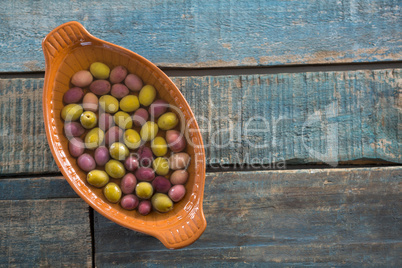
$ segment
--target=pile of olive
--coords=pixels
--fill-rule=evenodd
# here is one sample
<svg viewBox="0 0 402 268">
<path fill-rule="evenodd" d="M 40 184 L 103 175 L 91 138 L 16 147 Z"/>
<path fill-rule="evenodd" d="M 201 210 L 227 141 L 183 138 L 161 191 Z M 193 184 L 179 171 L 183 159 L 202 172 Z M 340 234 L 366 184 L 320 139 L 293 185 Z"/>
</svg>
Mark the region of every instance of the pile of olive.
<svg viewBox="0 0 402 268">
<path fill-rule="evenodd" d="M 71 79 L 72 87 L 63 96 L 64 107 L 61 112 L 61 116 L 65 123 L 64 128 L 65 134 L 69 140 L 69 150 L 71 155 L 77 159 L 77 164 L 87 175 L 87 182 L 94 187 L 103 188 L 103 194 L 110 203 L 120 203 L 121 207 L 128 210 L 138 209 L 139 214 L 146 215 L 153 209 L 159 212 L 166 212 L 171 210 L 175 202 L 179 202 L 186 193 L 184 185 L 188 179 L 189 174 L 186 170 L 190 162 L 190 156 L 184 152 L 187 144 L 183 135 L 179 130 L 179 119 L 173 108 L 165 100 L 157 99 L 157 90 L 151 85 L 143 85 L 142 79 L 134 74 L 128 74 L 126 67 L 118 66 L 111 70 L 108 66 L 100 62 L 91 63 L 89 70 L 81 70 L 74 74 Z"/>
</svg>

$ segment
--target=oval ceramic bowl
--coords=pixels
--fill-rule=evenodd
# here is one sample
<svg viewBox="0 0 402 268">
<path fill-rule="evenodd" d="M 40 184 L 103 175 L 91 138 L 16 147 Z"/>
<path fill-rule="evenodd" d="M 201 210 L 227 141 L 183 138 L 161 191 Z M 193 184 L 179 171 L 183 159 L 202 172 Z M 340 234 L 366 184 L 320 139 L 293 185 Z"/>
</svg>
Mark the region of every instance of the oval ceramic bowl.
<svg viewBox="0 0 402 268">
<path fill-rule="evenodd" d="M 43 96 L 43 110 L 47 139 L 56 162 L 67 181 L 79 196 L 98 212 L 109 219 L 127 228 L 151 235 L 157 238 L 168 248 L 174 249 L 188 246 L 200 237 L 207 226 L 202 207 L 205 176 L 205 156 L 201 134 L 193 114 L 187 102 L 176 86 L 162 71 L 149 61 L 141 56 L 126 49 L 99 39 L 89 34 L 83 26 L 77 22 L 69 22 L 58 27 L 49 33 L 44 39 L 42 43 L 46 66 Z M 146 216 L 142 216 L 136 211 L 128 211 L 121 208 L 119 204 L 111 204 L 104 197 L 101 189 L 90 186 L 86 181 L 86 174 L 77 167 L 76 160 L 70 154 L 68 148 L 68 141 L 63 132 L 63 122 L 60 115 L 63 104 L 63 94 L 71 87 L 70 78 L 76 72 L 83 69 L 89 69 L 90 64 L 97 61 L 105 63 L 111 68 L 120 65 L 125 66 L 130 73 L 134 73 L 141 77 L 145 84 L 151 84 L 157 89 L 159 96 L 178 108 L 184 119 L 187 128 L 188 140 L 187 153 L 190 154 L 192 160 L 188 169 L 189 179 L 186 185 L 186 194 L 183 200 L 174 205 L 174 209 L 166 213 L 153 212 Z"/>
</svg>

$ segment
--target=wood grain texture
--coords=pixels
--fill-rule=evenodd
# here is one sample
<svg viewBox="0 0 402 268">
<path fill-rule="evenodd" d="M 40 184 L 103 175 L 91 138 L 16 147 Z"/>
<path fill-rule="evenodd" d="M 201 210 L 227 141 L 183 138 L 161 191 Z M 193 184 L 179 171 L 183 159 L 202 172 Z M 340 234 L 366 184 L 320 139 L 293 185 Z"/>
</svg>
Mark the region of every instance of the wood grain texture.
<svg viewBox="0 0 402 268">
<path fill-rule="evenodd" d="M 0 179 L 0 267 L 92 267 L 92 249 L 89 212 L 89 206 L 79 198 L 70 198 L 76 195 L 62 176 L 56 178 L 24 178 Z"/>
<path fill-rule="evenodd" d="M 271 0 L 234 2 L 229 0 L 221 1 L 168 1 L 164 0 L 144 1 L 46 1 L 17 1 L 4 2 L 0 11 L 0 38 L 1 42 L 0 59 L 0 72 L 44 71 L 44 59 L 41 49 L 41 41 L 53 28 L 72 20 L 80 21 L 93 35 L 129 49 L 140 54 L 160 66 L 169 67 L 196 67 L 261 66 L 296 64 L 340 63 L 386 61 L 401 60 L 402 30 L 400 0 L 394 0 L 345 0 L 337 1 L 321 0 L 305 1 L 293 0 L 289 1 Z"/>
<path fill-rule="evenodd" d="M 199 267 L 200 265 L 226 267 L 251 266 L 295 266 L 308 265 L 321 267 L 346 266 L 378 266 L 397 267 L 402 265 L 400 254 L 402 247 L 402 227 L 401 222 L 402 208 L 401 189 L 402 167 L 387 167 L 385 168 L 370 168 L 245 172 L 212 173 L 207 175 L 204 202 L 204 210 L 208 224 L 206 231 L 194 244 L 186 248 L 174 251 L 166 250 L 160 242 L 154 238 L 118 226 L 95 212 L 95 265 L 99 267 L 120 266 L 138 266 Z"/>
<path fill-rule="evenodd" d="M 176 77 L 172 78 L 187 99 L 196 117 L 202 132 L 206 151 L 207 163 L 213 167 L 223 164 L 262 164 L 269 168 L 279 169 L 289 164 L 324 163 L 335 165 L 340 161 L 347 161 L 359 159 L 383 160 L 402 164 L 402 122 L 401 97 L 402 69 L 386 69 L 373 71 L 365 70 L 357 71 L 228 76 Z M 42 115 L 41 98 L 43 79 L 0 79 L 0 149 L 0 174 L 59 172 L 47 144 Z"/>
</svg>

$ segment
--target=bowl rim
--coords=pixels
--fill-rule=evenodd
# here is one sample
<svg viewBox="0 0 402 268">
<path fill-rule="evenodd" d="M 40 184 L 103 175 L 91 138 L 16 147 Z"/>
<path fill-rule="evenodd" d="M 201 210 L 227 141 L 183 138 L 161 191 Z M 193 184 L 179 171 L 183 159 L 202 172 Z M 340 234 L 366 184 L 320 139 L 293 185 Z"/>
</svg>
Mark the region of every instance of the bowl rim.
<svg viewBox="0 0 402 268">
<path fill-rule="evenodd" d="M 92 36 L 79 22 L 73 21 L 62 24 L 52 30 L 42 41 L 42 47 L 45 58 L 45 75 L 42 100 L 44 121 L 47 140 L 53 156 L 64 177 L 79 196 L 94 209 L 102 215 L 116 223 L 129 229 L 148 234 L 157 238 L 168 248 L 175 249 L 184 247 L 189 245 L 196 241 L 204 231 L 206 227 L 206 222 L 202 207 L 205 181 L 205 152 L 201 134 L 193 112 L 182 94 L 177 87 L 167 75 L 154 64 L 145 58 L 138 54 L 125 48 Z M 101 198 L 89 198 L 88 192 L 83 191 L 83 187 L 88 187 L 79 182 L 79 177 L 75 172 L 67 158 L 63 150 L 60 142 L 55 124 L 55 117 L 52 100 L 53 96 L 53 84 L 57 70 L 51 66 L 62 63 L 66 55 L 62 54 L 64 47 L 57 48 L 55 44 L 51 42 L 56 34 L 60 35 L 59 31 L 63 30 L 68 35 L 66 28 L 75 31 L 80 31 L 81 39 L 78 37 L 66 48 L 70 49 L 74 46 L 90 41 L 94 41 L 133 56 L 140 60 L 148 67 L 166 82 L 169 86 L 169 93 L 174 95 L 175 102 L 180 102 L 180 109 L 186 116 L 186 122 L 191 118 L 192 128 L 197 131 L 193 132 L 195 138 L 197 147 L 194 147 L 194 153 L 201 158 L 195 163 L 195 172 L 197 181 L 197 195 L 190 198 L 194 205 L 187 213 L 191 220 L 193 234 L 184 239 L 182 235 L 177 235 L 175 230 L 171 230 L 176 228 L 178 233 L 181 231 L 175 227 L 185 227 L 176 225 L 158 228 L 131 224 L 118 214 L 124 214 L 111 207 L 107 211 L 98 200 Z M 178 223 L 183 222 L 180 219 Z"/>
</svg>

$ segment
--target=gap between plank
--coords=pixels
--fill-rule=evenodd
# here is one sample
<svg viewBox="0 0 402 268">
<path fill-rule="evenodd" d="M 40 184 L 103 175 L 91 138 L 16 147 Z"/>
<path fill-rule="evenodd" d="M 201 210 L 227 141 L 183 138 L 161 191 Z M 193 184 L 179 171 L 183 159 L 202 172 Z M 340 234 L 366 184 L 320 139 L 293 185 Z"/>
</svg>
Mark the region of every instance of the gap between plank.
<svg viewBox="0 0 402 268">
<path fill-rule="evenodd" d="M 218 68 L 220 67 L 206 68 L 188 68 L 160 67 L 169 77 L 204 76 L 215 76 L 238 75 L 257 75 L 268 74 L 291 73 L 320 72 L 343 71 L 370 70 L 402 68 L 402 61 L 390 61 L 388 62 L 358 63 L 338 64 L 326 64 L 304 65 L 296 65 L 253 67 L 226 67 Z M 3 73 L 0 73 L 0 79 L 21 78 L 44 78 L 44 72 L 7 72 Z"/>
</svg>

